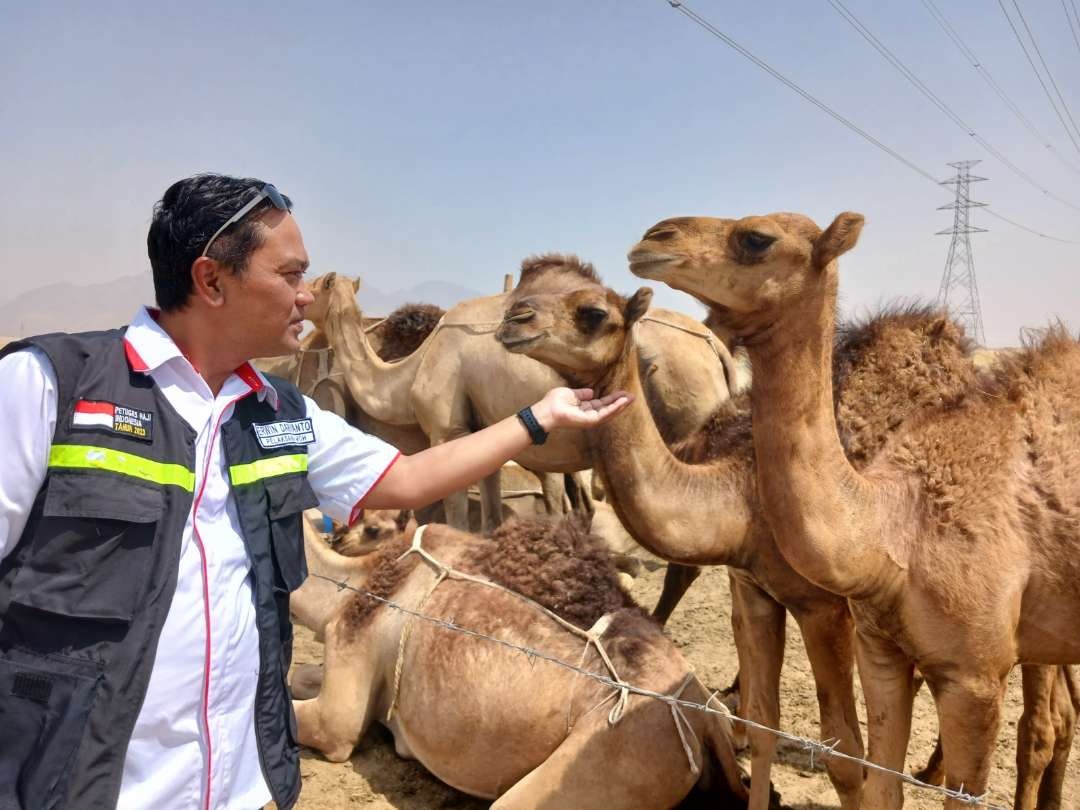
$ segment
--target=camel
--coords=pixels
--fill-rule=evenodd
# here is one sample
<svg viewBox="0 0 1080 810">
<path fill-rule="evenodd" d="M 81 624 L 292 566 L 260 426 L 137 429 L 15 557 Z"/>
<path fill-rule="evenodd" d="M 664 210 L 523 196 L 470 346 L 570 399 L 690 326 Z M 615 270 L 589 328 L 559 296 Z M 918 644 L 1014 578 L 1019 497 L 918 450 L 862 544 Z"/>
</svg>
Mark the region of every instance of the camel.
<svg viewBox="0 0 1080 810">
<path fill-rule="evenodd" d="M 303 340 L 299 354 L 255 360 L 256 364 L 262 371 L 289 379 L 306 395 L 312 397 L 323 409 L 332 411 L 364 431 L 380 437 L 407 453 L 414 453 L 429 446 L 426 435 L 415 426 L 404 426 L 379 421 L 363 411 L 354 400 L 344 378 L 340 363 L 327 337 L 325 323 L 330 298 L 325 292 L 324 276 L 311 280 L 314 302 L 305 310 L 305 316 L 315 327 Z M 404 304 L 385 318 L 362 322 L 366 334 L 382 361 L 391 362 L 412 352 L 435 327 L 444 312 L 432 304 Z M 346 280 L 355 294 L 360 286 L 359 279 Z"/>
<path fill-rule="evenodd" d="M 804 215 L 783 213 L 732 219 L 694 217 L 664 220 L 651 228 L 629 254 L 631 272 L 695 295 L 747 346 L 754 370 L 751 404 L 759 492 L 766 516 L 786 560 L 810 581 L 849 600 L 857 627 L 857 656 L 867 704 L 870 759 L 888 768 L 902 770 L 909 737 L 915 666 L 928 681 L 940 719 L 946 786 L 978 795 L 985 790 L 1008 671 L 1018 662 L 1056 665 L 1080 662 L 1080 588 L 1080 368 L 1080 345 L 1060 327 L 1002 362 L 992 379 L 971 387 L 963 396 L 898 427 L 867 467 L 857 472 L 845 457 L 836 429 L 831 371 L 838 280 L 837 259 L 857 243 L 864 217 L 849 212 L 841 214 L 823 231 Z M 902 807 L 902 784 L 886 773 L 868 773 L 862 806 L 873 809 Z M 945 807 L 960 808 L 962 802 L 947 798 Z"/>
<path fill-rule="evenodd" d="M 399 755 L 417 759 L 439 779 L 468 794 L 492 800 L 494 810 L 609 806 L 635 810 L 666 810 L 697 789 L 711 797 L 713 807 L 744 807 L 747 795 L 730 740 L 728 721 L 718 715 L 692 711 L 673 713 L 670 705 L 632 694 L 624 705 L 618 690 L 486 641 L 415 619 L 319 577 L 310 577 L 293 596 L 293 612 L 303 624 L 325 633 L 325 671 L 318 698 L 294 701 L 298 743 L 319 750 L 330 761 L 346 761 L 373 722 L 380 721 L 392 732 Z M 324 546 L 308 523 L 304 529 L 310 571 L 354 586 L 511 643 L 530 647 L 597 673 L 700 703 L 709 698 L 672 642 L 621 592 L 601 547 L 572 519 L 507 522 L 488 540 L 433 523 L 419 539 L 406 533 L 363 558 L 343 558 Z M 585 635 L 573 627 L 593 628 L 612 665 L 609 670 Z M 440 582 L 438 564 L 477 579 L 464 579 L 457 573 Z M 419 543 L 427 558 L 409 552 L 411 540 Z"/>
<path fill-rule="evenodd" d="M 346 367 L 346 380 L 360 409 L 375 419 L 397 425 L 419 425 L 433 444 L 444 442 L 499 420 L 536 401 L 546 391 L 565 382 L 550 369 L 530 359 L 504 352 L 490 337 L 501 319 L 507 294 L 469 300 L 450 309 L 440 325 L 414 353 L 391 364 L 379 359 L 361 327 L 361 316 L 349 280 L 329 275 L 323 279 L 330 296 L 326 325 L 328 338 Z M 667 438 L 673 440 L 694 432 L 728 395 L 726 364 L 731 364 L 727 349 L 698 322 L 680 313 L 657 309 L 642 321 L 639 358 L 647 378 L 646 395 Z M 534 471 L 561 473 L 581 471 L 593 465 L 582 437 L 575 431 L 555 431 L 544 445 L 530 448 L 515 460 Z M 522 265 L 522 278 L 548 272 L 568 262 L 593 269 L 575 258 L 551 255 L 527 259 Z M 458 528 L 466 526 L 465 499 L 461 493 L 446 500 L 447 521 Z M 495 476 L 482 484 L 483 504 L 496 504 L 499 490 Z M 485 511 L 484 530 L 489 533 L 500 521 L 496 509 Z"/>
</svg>

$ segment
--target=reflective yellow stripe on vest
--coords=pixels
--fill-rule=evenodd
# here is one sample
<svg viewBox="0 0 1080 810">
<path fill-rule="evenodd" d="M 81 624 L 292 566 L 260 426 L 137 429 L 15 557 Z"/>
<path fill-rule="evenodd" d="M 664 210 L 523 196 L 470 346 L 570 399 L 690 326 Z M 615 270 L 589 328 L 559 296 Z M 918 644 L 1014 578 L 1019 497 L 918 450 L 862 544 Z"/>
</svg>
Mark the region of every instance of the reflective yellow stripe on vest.
<svg viewBox="0 0 1080 810">
<path fill-rule="evenodd" d="M 229 468 L 230 479 L 233 486 L 250 484 L 262 479 L 294 473 L 306 472 L 308 468 L 308 461 L 307 454 L 297 454 L 260 459 L 246 464 L 234 465 Z"/>
<path fill-rule="evenodd" d="M 129 476 L 157 484 L 178 486 L 189 492 L 194 492 L 195 473 L 181 465 L 160 462 L 127 452 L 101 447 L 85 445 L 55 445 L 51 447 L 48 467 L 54 468 L 99 469 Z"/>
</svg>

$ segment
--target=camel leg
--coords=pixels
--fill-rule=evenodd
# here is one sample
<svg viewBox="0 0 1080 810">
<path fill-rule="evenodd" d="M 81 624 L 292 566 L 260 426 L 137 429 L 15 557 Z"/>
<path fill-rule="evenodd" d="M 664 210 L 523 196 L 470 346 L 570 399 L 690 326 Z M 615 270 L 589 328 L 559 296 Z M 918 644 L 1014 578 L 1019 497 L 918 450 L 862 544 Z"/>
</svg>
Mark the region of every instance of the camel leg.
<svg viewBox="0 0 1080 810">
<path fill-rule="evenodd" d="M 483 479 L 479 484 L 481 507 L 481 517 L 482 535 L 489 536 L 502 524 L 502 505 L 501 472 L 497 470 Z"/>
<path fill-rule="evenodd" d="M 617 808 L 621 810 L 646 810 L 650 808 L 673 807 L 690 791 L 696 779 L 691 772 L 676 733 L 670 712 L 664 705 L 643 700 L 631 700 L 630 708 L 617 725 L 608 726 L 606 708 L 579 720 L 571 733 L 544 762 L 526 775 L 491 805 L 491 810 L 551 810 Z M 700 763 L 700 750 L 694 753 Z"/>
<path fill-rule="evenodd" d="M 324 675 L 321 690 L 318 697 L 308 700 L 292 701 L 297 721 L 297 743 L 321 751 L 328 760 L 335 762 L 346 761 L 375 718 L 375 675 L 377 664 L 376 656 L 370 653 L 374 646 L 371 632 L 361 632 L 345 643 L 337 619 L 328 624 L 326 631 Z"/>
<path fill-rule="evenodd" d="M 585 481 L 582 472 L 564 474 L 564 484 L 571 511 L 579 513 L 591 519 L 595 513 L 595 509 L 589 489 L 585 485 Z"/>
<path fill-rule="evenodd" d="M 912 720 L 912 706 L 915 693 L 913 664 L 900 649 L 887 639 L 858 633 L 856 640 L 856 656 L 867 709 L 868 729 L 868 760 L 895 771 L 903 771 Z M 898 810 L 903 804 L 902 784 L 896 777 L 874 770 L 869 770 L 863 788 L 862 810 Z"/>
<path fill-rule="evenodd" d="M 974 795 L 983 794 L 987 785 L 1000 717 L 1008 670 L 995 677 L 981 673 L 969 675 L 962 680 L 940 680 L 927 674 L 927 681 L 933 692 L 938 711 L 945 766 L 946 786 L 952 789 L 962 788 L 968 793 Z M 960 810 L 970 806 L 948 798 L 945 803 L 946 810 Z"/>
<path fill-rule="evenodd" d="M 830 609 L 820 609 L 794 616 L 799 624 L 815 681 L 820 715 L 822 739 L 839 739 L 838 751 L 863 758 L 863 745 L 854 696 L 854 624 L 845 602 L 838 602 Z M 858 810 L 863 781 L 863 768 L 854 763 L 827 757 L 824 763 L 844 810 Z"/>
<path fill-rule="evenodd" d="M 651 614 L 663 625 L 666 623 L 688 589 L 701 573 L 700 567 L 669 563 L 666 568 L 663 590 Z"/>
<path fill-rule="evenodd" d="M 1024 708 L 1017 729 L 1017 784 L 1014 805 L 1015 810 L 1033 810 L 1040 805 L 1037 801 L 1042 778 L 1054 755 L 1055 731 L 1052 715 L 1052 698 L 1060 667 L 1041 665 L 1022 665 L 1022 676 Z"/>
<path fill-rule="evenodd" d="M 468 495 L 464 490 L 447 495 L 443 500 L 446 523 L 453 528 L 463 531 L 470 531 L 468 512 L 469 514 Z"/>
<path fill-rule="evenodd" d="M 1041 810 L 1059 810 L 1062 806 L 1062 792 L 1078 714 L 1080 710 L 1080 695 L 1077 691 L 1072 671 L 1066 666 L 1055 667 L 1057 673 L 1052 694 L 1053 718 L 1055 733 L 1054 755 L 1044 774 L 1038 795 L 1037 807 Z"/>
<path fill-rule="evenodd" d="M 564 497 L 566 493 L 564 480 L 562 474 L 550 473 L 540 473 L 539 475 L 546 515 L 564 515 Z"/>
<path fill-rule="evenodd" d="M 784 653 L 786 609 L 751 583 L 729 574 L 732 592 L 732 623 L 741 679 L 738 715 L 774 729 L 780 729 L 780 677 Z M 747 732 L 751 750 L 751 784 L 748 810 L 768 810 L 771 796 L 771 768 L 778 740 L 772 733 L 751 729 Z"/>
</svg>

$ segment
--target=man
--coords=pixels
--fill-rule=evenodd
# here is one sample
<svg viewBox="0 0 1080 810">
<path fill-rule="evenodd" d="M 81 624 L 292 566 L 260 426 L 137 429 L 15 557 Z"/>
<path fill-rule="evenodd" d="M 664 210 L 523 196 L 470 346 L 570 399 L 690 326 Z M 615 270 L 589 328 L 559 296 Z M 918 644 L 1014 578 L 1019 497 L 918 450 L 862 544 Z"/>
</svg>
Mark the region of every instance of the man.
<svg viewBox="0 0 1080 810">
<path fill-rule="evenodd" d="M 265 378 L 248 360 L 297 351 L 305 308 L 313 300 L 303 280 L 309 260 L 288 198 L 263 181 L 202 174 L 173 184 L 155 208 L 147 240 L 159 310 L 141 309 L 126 330 L 30 338 L 5 348 L 0 363 L 0 560 L 0 808 L 259 808 L 272 798 L 284 809 L 295 804 L 300 784 L 291 708 L 284 684 L 291 654 L 288 595 L 306 576 L 300 532 L 301 510 L 316 506 L 340 521 L 354 520 L 363 508 L 417 508 L 480 479 L 553 429 L 597 425 L 626 406 L 625 395 L 594 400 L 590 390 L 555 389 L 530 409 L 470 436 L 407 457 L 324 411 L 283 380 Z"/>
</svg>

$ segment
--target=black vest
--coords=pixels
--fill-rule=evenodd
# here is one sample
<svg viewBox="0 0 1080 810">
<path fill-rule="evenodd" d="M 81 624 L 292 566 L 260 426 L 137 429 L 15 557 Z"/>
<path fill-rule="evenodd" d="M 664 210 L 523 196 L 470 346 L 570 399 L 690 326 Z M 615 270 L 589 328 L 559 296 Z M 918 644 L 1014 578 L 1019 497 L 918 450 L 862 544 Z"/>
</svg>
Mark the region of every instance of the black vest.
<svg viewBox="0 0 1080 810">
<path fill-rule="evenodd" d="M 0 356 L 33 344 L 50 358 L 58 383 L 57 418 L 47 473 L 17 546 L 0 564 L 0 810 L 109 809 L 116 807 L 126 751 L 146 691 L 161 630 L 175 590 L 183 528 L 195 495 L 195 431 L 176 413 L 149 376 L 130 368 L 120 330 L 105 332 L 35 337 L 7 346 Z M 279 808 L 293 806 L 300 788 L 295 722 L 285 682 L 291 656 L 292 635 L 287 597 L 306 577 L 300 512 L 318 503 L 306 479 L 305 406 L 300 393 L 289 383 L 275 378 L 279 409 L 251 394 L 238 402 L 219 436 L 253 573 L 260 660 L 254 716 L 262 770 Z"/>
</svg>

